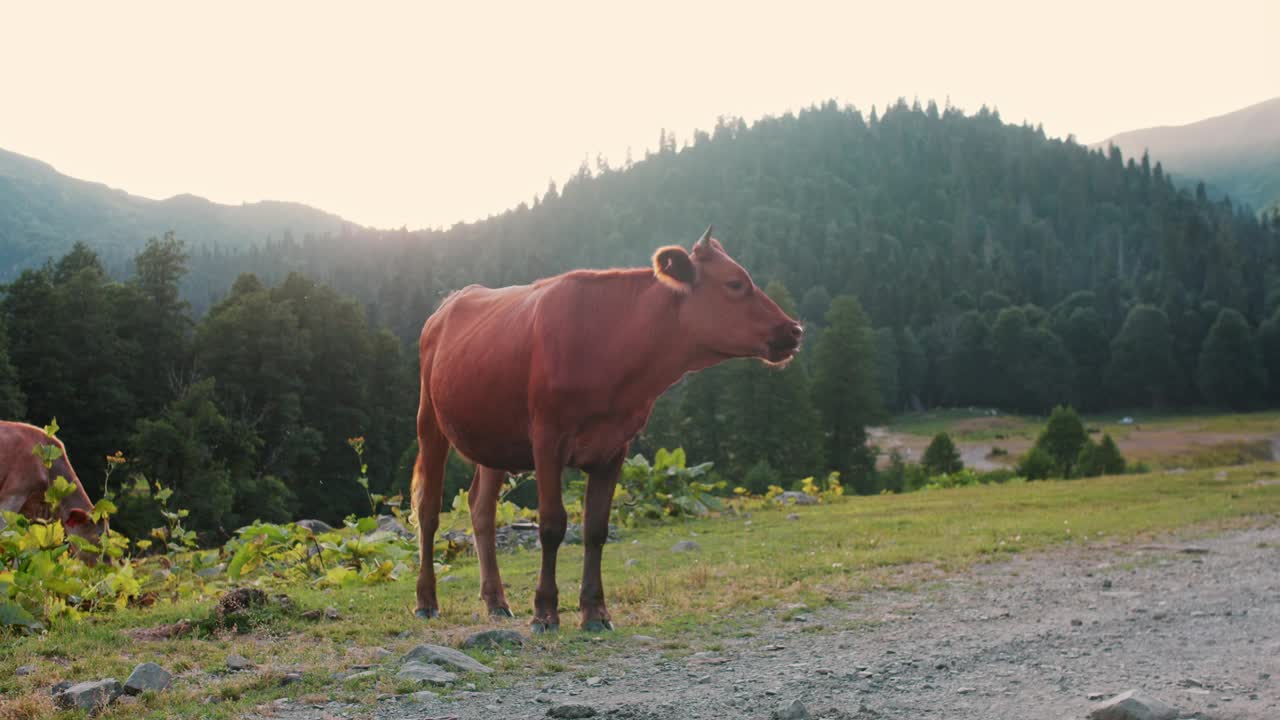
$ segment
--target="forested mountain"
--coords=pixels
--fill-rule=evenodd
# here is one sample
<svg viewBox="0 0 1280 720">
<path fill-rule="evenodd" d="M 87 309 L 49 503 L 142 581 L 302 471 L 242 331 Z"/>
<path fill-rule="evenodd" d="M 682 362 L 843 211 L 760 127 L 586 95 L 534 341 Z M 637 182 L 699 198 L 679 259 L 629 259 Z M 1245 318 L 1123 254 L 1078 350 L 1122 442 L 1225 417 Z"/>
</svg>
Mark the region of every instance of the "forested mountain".
<svg viewBox="0 0 1280 720">
<path fill-rule="evenodd" d="M 1260 211 L 1280 207 L 1280 98 L 1274 98 L 1240 110 L 1185 125 L 1147 128 L 1122 133 L 1095 145 L 1103 149 L 1113 144 L 1129 156 L 1137 157 L 1147 152 L 1153 160 L 1159 159 L 1179 183 L 1205 182 L 1212 196 L 1230 195 L 1237 203 L 1247 204 Z"/>
<path fill-rule="evenodd" d="M 347 223 L 339 217 L 297 203 L 263 202 L 232 206 L 219 204 L 191 195 L 180 195 L 160 201 L 139 197 L 103 185 L 67 177 L 43 162 L 0 149 L 0 281 L 12 279 L 22 270 L 67 252 L 77 240 L 91 245 L 111 272 L 127 273 L 131 259 L 147 238 L 172 230 L 191 243 L 211 247 L 243 248 L 252 243 L 262 243 L 269 237 L 280 238 L 287 229 L 300 234 L 339 234 Z"/>
<path fill-rule="evenodd" d="M 207 530 L 244 520 L 253 507 L 338 518 L 362 498 L 346 437 L 365 435 L 375 490 L 404 486 L 413 447 L 415 338 L 442 295 L 465 284 L 518 284 L 571 268 L 646 264 L 656 246 L 693 240 L 707 224 L 768 292 L 811 325 L 800 359 L 781 373 L 741 360 L 695 375 L 663 397 L 636 449 L 684 446 L 692 459 L 713 461 L 724 478 L 756 489 L 835 469 L 860 493 L 880 490 L 864 427 L 903 407 L 975 404 L 1040 414 L 1065 401 L 1087 410 L 1210 404 L 1241 409 L 1280 401 L 1280 221 L 1175 185 L 1161 165 L 1046 137 L 1039 128 L 1007 125 L 986 108 L 975 114 L 899 102 L 881 114 L 828 104 L 752 124 L 727 119 L 682 147 L 664 131 L 656 152 L 618 169 L 600 162 L 519 207 L 484 221 L 440 231 L 298 233 L 239 249 L 156 241 L 139 255 L 127 281 L 112 281 L 87 246 L 18 278 L 0 302 L 9 362 L 0 362 L 0 402 L 40 423 L 57 414 L 77 469 L 100 488 L 102 454 L 120 448 L 136 457 L 136 468 L 195 497 L 212 481 L 222 494 L 198 516 Z M 467 470 L 455 461 L 450 483 L 466 482 Z M 193 308 L 178 301 L 182 285 Z"/>
</svg>

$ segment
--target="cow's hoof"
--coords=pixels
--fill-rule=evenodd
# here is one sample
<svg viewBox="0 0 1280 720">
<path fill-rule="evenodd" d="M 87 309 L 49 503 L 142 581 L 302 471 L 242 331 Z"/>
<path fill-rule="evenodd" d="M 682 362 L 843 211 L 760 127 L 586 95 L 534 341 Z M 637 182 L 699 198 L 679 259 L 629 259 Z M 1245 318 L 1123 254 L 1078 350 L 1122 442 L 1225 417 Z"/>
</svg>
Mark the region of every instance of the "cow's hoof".
<svg viewBox="0 0 1280 720">
<path fill-rule="evenodd" d="M 495 618 L 513 618 L 514 616 L 512 612 L 509 608 L 501 607 L 497 607 L 493 608 L 490 608 L 489 613 L 490 617 Z"/>
<path fill-rule="evenodd" d="M 594 619 L 583 622 L 581 629 L 585 632 L 605 632 L 614 630 L 612 623 L 606 619 Z"/>
<path fill-rule="evenodd" d="M 439 617 L 439 613 L 438 609 L 432 608 L 420 608 L 415 610 L 414 614 L 416 618 L 425 620 Z"/>
<path fill-rule="evenodd" d="M 559 623 L 539 622 L 535 622 L 531 624 L 531 631 L 536 634 L 554 632 L 559 632 Z"/>
</svg>

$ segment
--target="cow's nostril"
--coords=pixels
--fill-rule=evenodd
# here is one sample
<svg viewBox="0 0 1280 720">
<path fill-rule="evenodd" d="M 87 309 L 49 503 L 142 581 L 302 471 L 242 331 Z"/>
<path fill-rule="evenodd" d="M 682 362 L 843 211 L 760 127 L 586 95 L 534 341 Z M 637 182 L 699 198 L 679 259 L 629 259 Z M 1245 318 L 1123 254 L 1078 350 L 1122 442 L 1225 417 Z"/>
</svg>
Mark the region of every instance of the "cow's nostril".
<svg viewBox="0 0 1280 720">
<path fill-rule="evenodd" d="M 802 337 L 804 331 L 803 326 L 798 323 L 794 323 L 791 329 L 791 333 L 792 337 L 798 340 Z"/>
</svg>

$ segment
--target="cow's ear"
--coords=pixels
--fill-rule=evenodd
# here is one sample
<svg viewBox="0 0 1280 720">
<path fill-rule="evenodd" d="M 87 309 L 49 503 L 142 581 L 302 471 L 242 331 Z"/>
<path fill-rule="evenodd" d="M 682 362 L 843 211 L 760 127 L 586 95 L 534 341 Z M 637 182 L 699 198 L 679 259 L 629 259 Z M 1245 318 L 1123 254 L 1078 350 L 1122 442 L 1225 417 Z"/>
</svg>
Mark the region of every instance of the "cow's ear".
<svg viewBox="0 0 1280 720">
<path fill-rule="evenodd" d="M 90 524 L 92 520 L 91 516 L 85 511 L 79 508 L 70 510 L 64 523 L 65 526 L 72 528 Z"/>
<path fill-rule="evenodd" d="M 672 288 L 684 292 L 690 291 L 696 278 L 696 269 L 689 253 L 679 246 L 667 246 L 656 251 L 653 257 L 653 263 L 655 275 L 660 281 Z"/>
</svg>

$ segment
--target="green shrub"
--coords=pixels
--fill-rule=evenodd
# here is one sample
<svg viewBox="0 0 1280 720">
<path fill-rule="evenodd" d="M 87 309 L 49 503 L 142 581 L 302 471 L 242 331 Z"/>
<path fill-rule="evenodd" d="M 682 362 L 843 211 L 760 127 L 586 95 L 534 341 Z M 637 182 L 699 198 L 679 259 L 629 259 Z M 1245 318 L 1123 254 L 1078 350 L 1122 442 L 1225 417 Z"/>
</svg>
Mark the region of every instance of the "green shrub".
<svg viewBox="0 0 1280 720">
<path fill-rule="evenodd" d="M 934 436 L 924 454 L 921 464 L 930 475 L 953 474 L 963 469 L 961 457 L 952 440 L 947 433 L 941 432 Z"/>
<path fill-rule="evenodd" d="M 1056 467 L 1055 459 L 1043 448 L 1035 446 L 1023 457 L 1016 470 L 1017 474 L 1029 480 L 1040 480 L 1049 478 L 1054 474 Z"/>
</svg>

